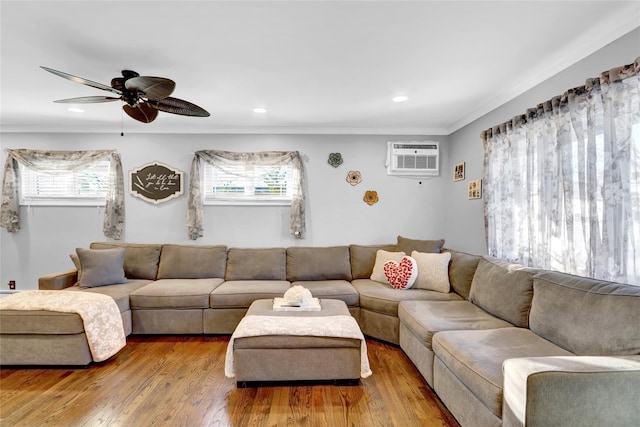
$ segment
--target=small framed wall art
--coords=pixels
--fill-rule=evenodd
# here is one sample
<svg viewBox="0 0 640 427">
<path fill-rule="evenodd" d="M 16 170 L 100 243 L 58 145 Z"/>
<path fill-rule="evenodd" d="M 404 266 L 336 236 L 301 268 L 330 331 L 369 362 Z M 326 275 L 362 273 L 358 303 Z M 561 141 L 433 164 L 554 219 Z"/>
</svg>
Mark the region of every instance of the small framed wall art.
<svg viewBox="0 0 640 427">
<path fill-rule="evenodd" d="M 453 178 L 455 182 L 456 181 L 464 180 L 465 176 L 465 164 L 466 163 L 462 162 L 457 164 L 454 167 L 454 174 Z"/>
<path fill-rule="evenodd" d="M 480 199 L 482 196 L 482 181 L 483 180 L 479 179 L 478 180 L 474 180 L 469 182 L 468 185 L 468 199 Z"/>
</svg>

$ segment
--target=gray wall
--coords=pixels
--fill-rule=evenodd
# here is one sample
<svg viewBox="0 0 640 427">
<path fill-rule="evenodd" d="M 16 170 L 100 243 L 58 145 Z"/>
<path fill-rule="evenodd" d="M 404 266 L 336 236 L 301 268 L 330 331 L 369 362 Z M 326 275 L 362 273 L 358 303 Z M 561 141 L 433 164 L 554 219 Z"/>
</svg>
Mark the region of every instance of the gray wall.
<svg viewBox="0 0 640 427">
<path fill-rule="evenodd" d="M 516 98 L 485 115 L 459 130 L 449 135 L 449 156 L 450 164 L 449 171 L 445 171 L 443 176 L 453 175 L 453 164 L 466 162 L 466 180 L 453 182 L 452 178 L 446 179 L 446 230 L 445 234 L 447 246 L 475 253 L 486 253 L 483 206 L 484 200 L 467 200 L 467 184 L 469 180 L 480 179 L 483 175 L 483 149 L 480 132 L 493 126 L 504 122 L 519 114 L 524 114 L 526 110 L 557 95 L 563 94 L 567 89 L 585 84 L 587 78 L 596 77 L 604 70 L 631 63 L 640 55 L 640 28 L 630 33 L 568 68 Z"/>
<path fill-rule="evenodd" d="M 446 136 L 251 135 L 176 135 L 130 134 L 120 137 L 118 128 L 112 134 L 2 134 L 2 148 L 56 149 L 60 150 L 99 149 L 117 149 L 122 159 L 126 183 L 130 170 L 152 161 L 159 161 L 181 170 L 188 176 L 193 153 L 198 150 L 213 149 L 236 151 L 297 150 L 304 155 L 308 186 L 307 217 L 307 234 L 305 240 L 298 240 L 289 235 L 289 207 L 267 207 L 205 206 L 205 235 L 195 244 L 224 244 L 230 247 L 307 246 L 394 243 L 398 234 L 415 238 L 444 238 L 446 186 L 450 174 L 420 181 L 387 176 L 385 166 L 387 140 L 432 140 L 441 142 L 441 170 L 448 170 Z M 103 209 L 95 207 L 25 207 L 21 208 L 22 229 L 14 235 L 0 228 L 1 289 L 6 289 L 8 280 L 16 280 L 18 289 L 36 289 L 38 276 L 72 268 L 68 255 L 78 247 L 87 247 L 90 242 L 106 240 L 102 234 Z M 126 214 L 125 233 L 122 240 L 127 242 L 194 243 L 188 240 L 185 222 L 187 194 L 158 206 L 127 195 L 125 200 Z M 361 170 L 363 180 L 358 186 L 351 186 L 346 180 L 348 170 Z M 381 201 L 370 207 L 362 199 L 366 190 L 376 190 Z M 345 161 L 335 169 L 326 162 L 330 152 L 340 152 Z"/>
<path fill-rule="evenodd" d="M 246 247 L 287 246 L 322 246 L 354 243 L 367 244 L 395 242 L 397 234 L 415 238 L 446 238 L 446 246 L 475 253 L 486 253 L 482 200 L 467 200 L 468 181 L 482 178 L 482 145 L 479 135 L 482 130 L 505 121 L 533 106 L 584 82 L 586 78 L 596 76 L 603 70 L 632 62 L 640 53 L 640 30 L 636 30 L 525 93 L 448 136 L 259 135 L 176 135 L 130 134 L 120 137 L 117 129 L 111 134 L 2 134 L 1 148 L 21 148 L 66 150 L 115 148 L 120 152 L 127 179 L 129 170 L 154 160 L 161 161 L 188 174 L 193 151 L 205 149 L 218 149 L 234 151 L 299 150 L 305 157 L 308 180 L 307 237 L 303 240 L 297 240 L 288 235 L 289 213 L 286 207 L 205 207 L 205 236 L 196 243 Z M 95 207 L 22 207 L 22 230 L 13 235 L 0 228 L 0 289 L 6 289 L 8 280 L 17 280 L 18 289 L 35 289 L 40 275 L 72 268 L 68 255 L 77 247 L 85 247 L 92 241 L 106 240 L 102 234 L 102 210 Z M 157 206 L 126 195 L 126 229 L 123 240 L 131 242 L 165 242 L 188 243 L 185 224 L 186 195 Z M 418 181 L 387 176 L 384 165 L 387 140 L 413 140 L 441 141 L 440 177 Z M 354 188 L 345 181 L 348 170 L 361 170 L 364 182 Z M 464 181 L 453 182 L 453 164 L 466 162 L 466 177 Z M 330 152 L 340 152 L 346 161 L 336 170 L 326 163 Z M 362 201 L 365 190 L 378 190 L 380 202 L 372 207 Z"/>
</svg>

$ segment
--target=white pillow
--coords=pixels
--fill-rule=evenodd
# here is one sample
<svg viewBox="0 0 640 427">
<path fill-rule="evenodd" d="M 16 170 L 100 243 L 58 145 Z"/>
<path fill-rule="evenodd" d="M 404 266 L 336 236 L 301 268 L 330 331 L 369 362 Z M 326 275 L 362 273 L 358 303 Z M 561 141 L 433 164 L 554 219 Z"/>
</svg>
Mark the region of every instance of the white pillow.
<svg viewBox="0 0 640 427">
<path fill-rule="evenodd" d="M 399 263 L 404 256 L 407 254 L 403 252 L 391 252 L 380 249 L 376 253 L 376 258 L 375 262 L 370 279 L 379 282 L 390 285 L 390 284 L 386 277 L 384 270 L 384 266 L 387 261 L 395 261 Z"/>
<path fill-rule="evenodd" d="M 411 255 L 416 261 L 418 266 L 418 276 L 413 286 L 415 289 L 423 289 L 446 293 L 450 293 L 450 286 L 448 268 L 451 258 L 451 253 L 447 252 L 443 253 L 424 253 L 413 251 Z"/>
</svg>

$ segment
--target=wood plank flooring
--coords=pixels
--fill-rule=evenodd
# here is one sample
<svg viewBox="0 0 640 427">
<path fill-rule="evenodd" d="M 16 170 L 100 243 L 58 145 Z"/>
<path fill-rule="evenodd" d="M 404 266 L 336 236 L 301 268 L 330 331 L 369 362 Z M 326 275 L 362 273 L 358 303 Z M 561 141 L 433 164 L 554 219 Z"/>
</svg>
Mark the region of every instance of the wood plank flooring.
<svg viewBox="0 0 640 427">
<path fill-rule="evenodd" d="M 106 362 L 91 365 L 88 369 L 0 369 L 0 426 L 307 426 L 458 426 L 455 420 L 438 399 L 400 348 L 368 339 L 368 354 L 373 374 L 358 386 L 312 385 L 276 386 L 238 389 L 234 380 L 224 377 L 224 358 L 229 336 L 129 336 L 126 348 Z"/>
</svg>

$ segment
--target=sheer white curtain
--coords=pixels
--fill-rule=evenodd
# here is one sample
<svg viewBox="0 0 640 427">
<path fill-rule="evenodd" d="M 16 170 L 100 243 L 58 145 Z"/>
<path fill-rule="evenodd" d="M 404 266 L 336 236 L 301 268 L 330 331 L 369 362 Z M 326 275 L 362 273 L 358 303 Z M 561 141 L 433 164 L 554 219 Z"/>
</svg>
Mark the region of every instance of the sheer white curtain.
<svg viewBox="0 0 640 427">
<path fill-rule="evenodd" d="M 305 176 L 303 164 L 300 154 L 296 151 L 236 152 L 209 150 L 195 152 L 192 163 L 190 175 L 190 183 L 186 221 L 189 237 L 192 241 L 203 236 L 203 197 L 201 189 L 201 165 L 202 161 L 224 168 L 228 165 L 278 166 L 293 163 L 293 196 L 291 205 L 290 224 L 290 233 L 300 240 L 304 237 L 305 225 Z M 236 168 L 233 173 L 237 173 Z"/>
<path fill-rule="evenodd" d="M 640 57 L 634 63 L 604 72 L 597 78 L 588 79 L 585 84 L 528 110 L 526 114 L 482 132 L 485 151 L 484 167 L 485 219 L 488 254 L 532 266 L 551 269 L 608 280 L 621 281 L 640 285 Z"/>
<path fill-rule="evenodd" d="M 27 167 L 39 171 L 45 171 L 50 174 L 61 173 L 66 173 L 86 168 L 97 162 L 109 157 L 110 161 L 109 186 L 105 207 L 103 226 L 103 232 L 106 237 L 120 240 L 124 226 L 124 181 L 120 155 L 114 150 L 65 151 L 30 150 L 25 149 L 9 149 L 7 153 L 2 188 L 2 200 L 0 210 L 0 226 L 12 234 L 20 229 L 19 206 L 19 172 L 18 163 L 21 163 Z"/>
</svg>

